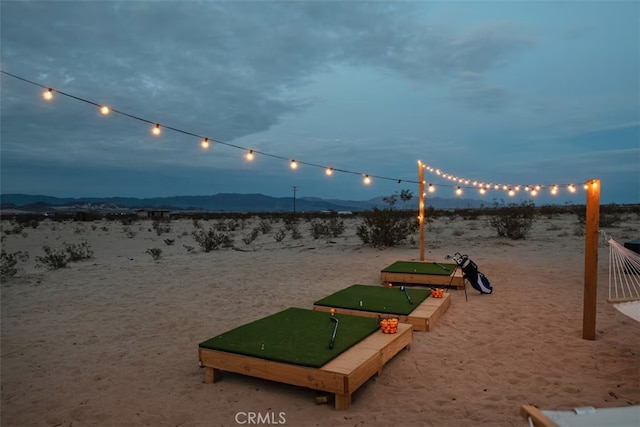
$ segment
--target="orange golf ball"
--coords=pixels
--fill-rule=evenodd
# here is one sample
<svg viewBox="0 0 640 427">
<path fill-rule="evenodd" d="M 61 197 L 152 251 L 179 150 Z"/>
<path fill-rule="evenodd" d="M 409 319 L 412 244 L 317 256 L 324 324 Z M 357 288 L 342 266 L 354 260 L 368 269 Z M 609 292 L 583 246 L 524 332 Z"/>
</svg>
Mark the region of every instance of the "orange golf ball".
<svg viewBox="0 0 640 427">
<path fill-rule="evenodd" d="M 331 307 L 330 312 L 332 315 L 335 314 L 336 311 L 333 307 L 332 309 Z"/>
</svg>

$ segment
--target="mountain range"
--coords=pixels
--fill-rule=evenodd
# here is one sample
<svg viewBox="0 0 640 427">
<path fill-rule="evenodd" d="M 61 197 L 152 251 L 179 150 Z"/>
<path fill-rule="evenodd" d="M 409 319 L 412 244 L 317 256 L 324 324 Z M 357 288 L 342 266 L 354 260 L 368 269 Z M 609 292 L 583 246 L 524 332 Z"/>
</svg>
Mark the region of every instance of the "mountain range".
<svg viewBox="0 0 640 427">
<path fill-rule="evenodd" d="M 66 210 L 97 210 L 108 211 L 142 209 L 160 209 L 223 212 L 282 212 L 355 211 L 370 210 L 375 207 L 382 208 L 389 206 L 382 196 L 363 201 L 328 199 L 312 197 L 275 197 L 259 194 L 219 193 L 215 195 L 158 197 L 150 198 L 116 197 L 97 197 L 61 198 L 43 195 L 11 194 L 0 194 L 0 207 L 3 211 L 12 210 L 39 212 Z M 473 199 L 454 199 L 435 197 L 428 199 L 428 206 L 437 209 L 472 208 L 482 207 L 486 203 Z M 399 209 L 418 209 L 418 199 L 414 197 L 406 203 L 398 200 L 394 206 Z"/>
</svg>

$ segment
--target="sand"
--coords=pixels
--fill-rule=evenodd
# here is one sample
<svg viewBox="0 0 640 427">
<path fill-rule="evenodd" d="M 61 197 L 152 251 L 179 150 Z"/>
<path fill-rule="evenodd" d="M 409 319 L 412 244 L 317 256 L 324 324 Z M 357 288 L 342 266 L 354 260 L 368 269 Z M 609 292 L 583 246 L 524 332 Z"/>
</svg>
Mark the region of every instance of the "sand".
<svg viewBox="0 0 640 427">
<path fill-rule="evenodd" d="M 315 391 L 228 373 L 216 384 L 206 384 L 196 356 L 198 343 L 233 328 L 292 306 L 311 308 L 314 301 L 352 284 L 380 284 L 380 271 L 395 261 L 419 259 L 419 249 L 415 242 L 382 251 L 362 245 L 355 232 L 361 219 L 345 218 L 345 235 L 328 240 L 311 238 L 308 222 L 300 222 L 301 238 L 276 241 L 273 235 L 285 225 L 274 221 L 271 231 L 247 245 L 242 240 L 261 220 L 252 218 L 228 233 L 234 236 L 235 247 L 203 253 L 191 235 L 195 225 L 190 219 L 171 220 L 171 231 L 158 236 L 147 219 L 125 227 L 119 221 L 59 222 L 48 220 L 15 234 L 3 234 L 2 250 L 29 252 L 29 260 L 19 263 L 20 272 L 2 283 L 2 338 L 1 342 L 2 426 L 222 426 L 249 425 L 246 413 L 262 414 L 276 425 L 307 426 L 528 426 L 518 411 L 523 403 L 557 411 L 580 406 L 615 407 L 640 404 L 640 325 L 606 302 L 608 246 L 600 243 L 597 337 L 592 341 L 582 339 L 582 304 L 584 241 L 576 216 L 567 214 L 537 219 L 528 239 L 516 241 L 497 237 L 484 218 L 469 221 L 458 217 L 436 219 L 427 230 L 426 259 L 443 262 L 446 253 L 466 252 L 492 281 L 495 293 L 481 296 L 470 288 L 467 302 L 462 290 L 452 290 L 452 305 L 431 332 L 416 332 L 410 350 L 404 350 L 354 394 L 350 410 L 336 412 L 331 404 L 317 405 Z M 35 266 L 45 244 L 55 248 L 86 240 L 95 257 L 52 271 Z M 606 230 L 621 242 L 639 238 L 640 218 L 627 214 L 620 226 Z M 163 256 L 156 262 L 146 251 L 151 248 L 161 248 Z M 1 229 L 12 232 L 16 225 L 5 219 Z M 205 230 L 218 224 L 218 220 L 200 221 Z"/>
</svg>

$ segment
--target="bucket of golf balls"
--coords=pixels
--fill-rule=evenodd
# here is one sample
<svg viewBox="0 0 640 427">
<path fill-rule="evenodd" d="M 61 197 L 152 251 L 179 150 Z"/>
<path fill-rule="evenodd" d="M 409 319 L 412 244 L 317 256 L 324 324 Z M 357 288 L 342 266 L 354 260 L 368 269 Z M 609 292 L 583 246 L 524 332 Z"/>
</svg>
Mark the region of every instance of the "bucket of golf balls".
<svg viewBox="0 0 640 427">
<path fill-rule="evenodd" d="M 388 319 L 384 319 L 380 321 L 380 324 L 382 332 L 388 334 L 393 334 L 397 332 L 398 324 L 398 319 L 396 318 L 390 318 Z"/>
</svg>

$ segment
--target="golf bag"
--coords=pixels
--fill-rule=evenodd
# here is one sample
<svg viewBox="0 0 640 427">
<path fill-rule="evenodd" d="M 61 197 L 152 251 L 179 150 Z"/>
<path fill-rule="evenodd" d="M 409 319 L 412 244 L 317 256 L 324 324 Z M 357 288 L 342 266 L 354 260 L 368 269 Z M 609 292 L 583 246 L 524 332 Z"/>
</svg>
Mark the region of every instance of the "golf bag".
<svg viewBox="0 0 640 427">
<path fill-rule="evenodd" d="M 461 255 L 457 252 L 453 258 L 453 259 L 461 268 L 463 272 L 463 278 L 468 280 L 473 288 L 483 294 L 491 294 L 493 290 L 489 280 L 484 274 L 479 271 L 477 265 L 466 255 Z"/>
</svg>

